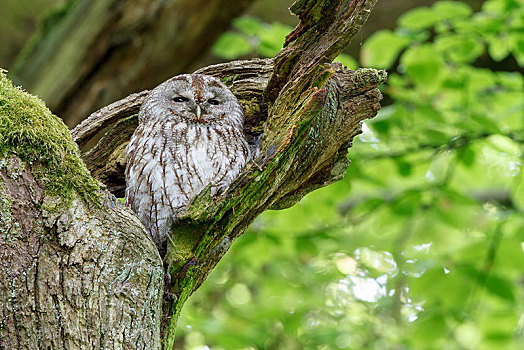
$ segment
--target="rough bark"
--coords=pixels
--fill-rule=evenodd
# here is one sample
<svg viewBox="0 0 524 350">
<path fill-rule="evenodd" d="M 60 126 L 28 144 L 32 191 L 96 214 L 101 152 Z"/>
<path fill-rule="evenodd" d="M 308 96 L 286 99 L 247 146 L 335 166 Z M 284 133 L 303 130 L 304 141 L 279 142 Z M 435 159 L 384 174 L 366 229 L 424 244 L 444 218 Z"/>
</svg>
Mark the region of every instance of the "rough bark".
<svg viewBox="0 0 524 350">
<path fill-rule="evenodd" d="M 162 290 L 164 273 L 161 259 L 153 242 L 135 215 L 95 181 L 83 165 L 66 126 L 49 112 L 37 99 L 12 86 L 0 71 L 0 349 L 103 349 L 158 348 Z"/>
<path fill-rule="evenodd" d="M 158 344 L 160 337 L 158 323 L 161 310 L 159 304 L 163 280 L 162 264 L 153 244 L 136 218 L 112 198 L 105 197 L 101 209 L 76 200 L 71 207 L 63 213 L 50 213 L 41 209 L 49 199 L 27 165 L 22 165 L 19 158 L 14 157 L 7 160 L 5 170 L 0 171 L 4 199 L 10 202 L 11 226 L 2 221 L 3 236 L 0 245 L 2 253 L 0 279 L 1 308 L 0 313 L 0 349 L 53 349 L 152 348 L 151 341 Z M 9 177 L 8 172 L 17 171 L 16 179 Z"/>
<path fill-rule="evenodd" d="M 49 107 L 70 125 L 75 125 L 93 111 L 135 91 L 139 91 L 158 84 L 169 77 L 189 70 L 203 53 L 210 48 L 220 33 L 227 29 L 232 19 L 242 13 L 254 0 L 156 0 L 152 1 L 136 0 L 69 0 L 63 8 L 59 9 L 44 28 L 18 58 L 10 73 L 16 83 L 44 99 Z"/>
<path fill-rule="evenodd" d="M 169 246 L 161 269 L 157 251 L 152 251 L 151 242 L 135 218 L 102 190 L 100 205 L 89 204 L 89 199 L 77 199 L 61 213 L 66 219 L 55 218 L 54 225 L 66 225 L 59 230 L 42 223 L 43 236 L 33 229 L 22 229 L 40 243 L 37 253 L 31 251 L 32 256 L 45 253 L 47 259 L 59 259 L 48 273 L 55 277 L 54 283 L 60 286 L 72 284 L 82 293 L 75 299 L 68 288 L 56 291 L 47 289 L 50 278 L 45 278 L 36 293 L 58 295 L 59 308 L 71 305 L 85 307 L 84 313 L 73 311 L 68 323 L 78 328 L 77 332 L 60 330 L 61 311 L 50 316 L 52 339 L 63 341 L 73 337 L 75 342 L 66 344 L 74 348 L 84 344 L 78 334 L 97 333 L 88 338 L 96 346 L 107 340 L 104 335 L 111 334 L 112 343 L 103 347 L 129 348 L 146 347 L 169 349 L 173 347 L 176 321 L 185 301 L 199 286 L 237 237 L 241 235 L 253 220 L 266 209 L 278 209 L 291 206 L 309 192 L 343 178 L 349 162 L 346 153 L 353 137 L 360 132 L 360 122 L 377 114 L 381 94 L 376 87 L 385 81 L 386 72 L 363 68 L 355 72 L 329 62 L 360 28 L 376 0 L 303 1 L 296 2 L 293 8 L 302 22 L 288 37 L 285 48 L 275 59 L 240 61 L 208 67 L 198 72 L 217 76 L 230 87 L 246 110 L 246 132 L 253 146 L 257 145 L 260 152 L 225 192 L 214 198 L 205 189 L 174 222 L 171 235 L 177 246 Z M 125 147 L 137 123 L 136 114 L 147 90 L 117 102 L 96 112 L 72 131 L 73 139 L 79 144 L 84 161 L 95 177 L 106 184 L 112 192 L 120 196 L 124 187 Z M 107 269 L 109 277 L 100 282 L 90 275 L 88 283 L 83 278 L 83 273 L 101 275 L 83 267 L 91 261 L 94 267 Z M 27 313 L 27 324 L 43 330 L 41 305 Z M 16 329 L 18 311 L 23 307 L 11 308 L 9 298 L 4 298 L 0 303 Z M 151 312 L 162 305 L 161 315 L 135 316 L 147 301 Z M 22 338 L 5 331 L 9 344 L 17 344 Z M 28 295 L 19 297 L 17 303 L 26 303 L 35 298 Z M 132 223 L 125 227 L 120 216 L 133 217 Z M 118 282 L 125 285 L 116 292 L 108 286 Z M 19 250 L 14 250 L 9 266 L 14 266 Z M 7 189 L 7 197 L 11 202 L 17 193 Z M 4 187 L 10 189 L 9 176 L 3 176 Z M 34 206 L 34 215 L 44 215 L 40 207 Z M 30 268 L 25 267 L 17 271 L 19 276 Z M 36 277 L 43 275 L 40 263 Z M 29 193 L 20 197 L 30 202 Z M 161 285 L 159 276 L 164 276 L 163 291 Z M 145 334 L 142 329 L 159 331 Z M 81 272 L 62 275 L 70 270 Z M 100 336 L 101 329 L 111 329 Z M 114 316 L 117 309 L 123 316 Z M 138 343 L 130 345 L 130 338 Z"/>
</svg>

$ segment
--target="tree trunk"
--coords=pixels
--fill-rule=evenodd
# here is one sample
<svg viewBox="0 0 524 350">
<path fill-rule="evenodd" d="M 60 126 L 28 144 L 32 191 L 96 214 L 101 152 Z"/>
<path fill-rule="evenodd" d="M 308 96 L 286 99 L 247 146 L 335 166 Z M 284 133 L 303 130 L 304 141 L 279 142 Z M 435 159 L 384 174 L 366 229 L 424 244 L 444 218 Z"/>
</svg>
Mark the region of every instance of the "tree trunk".
<svg viewBox="0 0 524 350">
<path fill-rule="evenodd" d="M 259 144 L 259 156 L 250 162 L 224 193 L 213 198 L 207 188 L 176 218 L 171 235 L 176 247 L 170 246 L 163 262 L 139 220 L 102 186 L 94 182 L 85 169 L 68 133 L 43 107 L 30 107 L 39 102 L 13 88 L 2 78 L 0 124 L 1 153 L 2 219 L 0 245 L 0 260 L 4 266 L 0 284 L 5 290 L 0 297 L 0 349 L 41 347 L 62 348 L 173 348 L 176 322 L 185 301 L 196 290 L 233 242 L 263 210 L 289 207 L 300 200 L 305 194 L 342 178 L 349 163 L 346 153 L 353 137 L 360 132 L 360 122 L 377 114 L 381 94 L 376 87 L 385 81 L 386 72 L 371 69 L 349 70 L 338 64 L 329 63 L 360 29 L 376 0 L 347 0 L 325 1 L 300 0 L 292 8 L 302 21 L 288 37 L 284 48 L 275 59 L 239 61 L 204 68 L 198 72 L 217 76 L 228 85 L 239 99 L 246 112 L 246 133 L 252 145 Z M 144 91 L 116 102 L 93 114 L 72 131 L 73 138 L 80 147 L 84 161 L 92 175 L 118 196 L 124 189 L 125 147 L 137 123 L 137 111 L 148 91 Z M 27 122 L 40 128 L 27 128 Z"/>
<path fill-rule="evenodd" d="M 254 0 L 155 0 L 151 1 L 133 0 L 68 0 L 62 9 L 57 9 L 30 44 L 18 58 L 10 73 L 16 83 L 44 99 L 49 107 L 70 125 L 75 125 L 93 111 L 135 91 L 139 91 L 158 84 L 171 76 L 185 72 L 192 68 L 199 57 L 210 48 L 220 34 L 227 29 L 232 19 L 241 14 Z"/>
<path fill-rule="evenodd" d="M 82 163 L 66 126 L 46 109 L 42 102 L 12 86 L 3 73 L 0 77 L 0 265 L 0 349 L 45 349 L 158 348 L 163 276 L 162 262 L 154 245 L 135 215 L 92 179 Z"/>
</svg>

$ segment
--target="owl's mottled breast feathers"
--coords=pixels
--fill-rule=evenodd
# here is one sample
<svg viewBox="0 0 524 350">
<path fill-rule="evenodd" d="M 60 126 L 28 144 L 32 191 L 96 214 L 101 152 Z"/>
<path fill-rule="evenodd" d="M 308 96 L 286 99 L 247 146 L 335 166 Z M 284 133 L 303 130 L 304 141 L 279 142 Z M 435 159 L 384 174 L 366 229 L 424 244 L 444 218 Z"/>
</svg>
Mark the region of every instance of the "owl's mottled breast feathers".
<svg viewBox="0 0 524 350">
<path fill-rule="evenodd" d="M 168 223 L 176 219 L 176 214 L 188 205 L 192 199 L 211 183 L 213 195 L 225 189 L 237 176 L 249 157 L 249 149 L 243 130 L 244 117 L 242 108 L 233 94 L 218 80 L 210 76 L 193 74 L 177 76 L 163 83 L 151 91 L 142 106 L 139 115 L 139 125 L 132 137 L 127 149 L 126 184 L 126 204 L 131 207 L 151 234 L 161 253 L 165 252 L 166 241 L 169 230 Z"/>
</svg>

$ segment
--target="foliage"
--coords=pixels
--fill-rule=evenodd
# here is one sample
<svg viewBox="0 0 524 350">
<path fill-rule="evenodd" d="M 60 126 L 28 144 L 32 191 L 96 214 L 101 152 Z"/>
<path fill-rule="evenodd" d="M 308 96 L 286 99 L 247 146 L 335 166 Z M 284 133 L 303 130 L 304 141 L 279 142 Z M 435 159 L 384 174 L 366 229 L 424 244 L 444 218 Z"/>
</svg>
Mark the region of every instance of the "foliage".
<svg viewBox="0 0 524 350">
<path fill-rule="evenodd" d="M 395 31 L 379 31 L 364 43 L 360 65 L 389 69 L 391 75 L 383 91 L 391 104 L 383 107 L 377 117 L 363 124 L 363 133 L 348 153 L 352 163 L 344 180 L 311 194 L 289 210 L 263 213 L 247 234 L 240 238 L 184 310 L 179 329 L 187 349 L 516 349 L 524 343 L 524 228 L 524 174 L 522 160 L 524 137 L 524 78 L 519 72 L 498 71 L 477 67 L 481 58 L 497 61 L 512 59 L 524 67 L 524 6 L 518 0 L 489 0 L 484 3 L 481 12 L 475 13 L 463 2 L 443 1 L 410 11 L 401 17 Z M 235 24 L 243 35 L 259 38 L 260 27 L 255 20 L 244 20 L 244 25 Z"/>
</svg>

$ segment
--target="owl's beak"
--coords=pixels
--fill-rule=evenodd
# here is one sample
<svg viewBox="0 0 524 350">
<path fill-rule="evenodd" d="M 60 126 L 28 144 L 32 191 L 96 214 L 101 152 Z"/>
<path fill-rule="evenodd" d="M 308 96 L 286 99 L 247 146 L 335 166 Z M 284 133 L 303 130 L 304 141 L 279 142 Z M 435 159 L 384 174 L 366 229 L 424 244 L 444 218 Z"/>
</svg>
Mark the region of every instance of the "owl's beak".
<svg viewBox="0 0 524 350">
<path fill-rule="evenodd" d="M 197 103 L 196 112 L 196 116 L 197 120 L 201 120 L 200 119 L 202 113 L 201 112 L 201 108 Z"/>
</svg>

